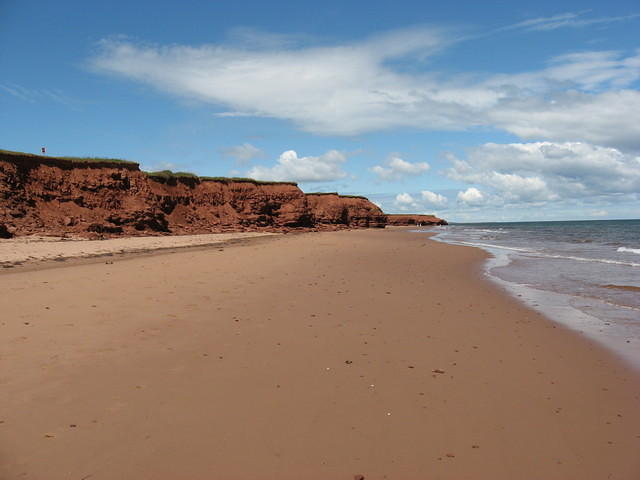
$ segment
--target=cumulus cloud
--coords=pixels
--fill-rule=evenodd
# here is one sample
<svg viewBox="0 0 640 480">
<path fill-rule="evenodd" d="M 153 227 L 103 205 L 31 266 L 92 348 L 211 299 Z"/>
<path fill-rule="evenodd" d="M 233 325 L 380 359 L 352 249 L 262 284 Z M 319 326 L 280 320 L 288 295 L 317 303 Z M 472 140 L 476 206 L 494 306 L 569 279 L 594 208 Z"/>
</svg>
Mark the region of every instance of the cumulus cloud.
<svg viewBox="0 0 640 480">
<path fill-rule="evenodd" d="M 244 144 L 236 146 L 229 147 L 222 150 L 222 154 L 226 157 L 234 159 L 238 164 L 245 164 L 251 161 L 252 159 L 261 157 L 265 154 L 262 150 L 254 146 L 249 143 L 244 143 Z"/>
<path fill-rule="evenodd" d="M 386 166 L 377 165 L 369 169 L 381 180 L 386 181 L 397 181 L 407 177 L 420 175 L 429 170 L 430 166 L 427 162 L 419 162 L 413 163 L 406 161 L 399 157 L 394 155 L 386 162 Z"/>
<path fill-rule="evenodd" d="M 611 148 L 577 142 L 554 143 L 550 142 L 504 144 L 487 143 L 470 151 L 466 160 L 461 160 L 453 156 L 448 156 L 453 166 L 444 173 L 453 179 L 488 188 L 508 204 L 527 203 L 542 203 L 558 200 L 587 200 L 596 198 L 614 200 L 638 195 L 640 191 L 640 157 Z M 481 193 L 472 187 L 457 198 L 467 204 Z"/>
<path fill-rule="evenodd" d="M 247 174 L 249 177 L 260 180 L 277 181 L 312 182 L 333 181 L 346 177 L 347 173 L 343 171 L 341 165 L 347 160 L 347 156 L 342 152 L 335 150 L 331 150 L 319 156 L 315 156 L 299 157 L 297 153 L 293 149 L 282 153 L 274 166 L 270 167 L 256 166 L 250 169 Z"/>
<path fill-rule="evenodd" d="M 394 206 L 401 210 L 406 211 L 419 208 L 416 201 L 413 196 L 408 193 L 400 193 L 396 195 L 394 202 Z"/>
<path fill-rule="evenodd" d="M 460 191 L 457 196 L 458 202 L 471 206 L 480 205 L 484 204 L 486 200 L 484 195 L 479 190 L 474 187 L 470 187 L 464 191 Z"/>
<path fill-rule="evenodd" d="M 393 202 L 393 205 L 397 210 L 415 213 L 432 213 L 431 209 L 438 207 L 445 208 L 448 203 L 448 199 L 442 195 L 426 190 L 422 190 L 419 195 L 412 195 L 406 192 L 397 194 Z"/>
<path fill-rule="evenodd" d="M 270 48 L 253 48 L 249 45 L 159 46 L 142 45 L 126 40 L 103 40 L 100 53 L 90 61 L 94 69 L 143 82 L 170 93 L 210 103 L 221 109 L 221 116 L 259 116 L 290 120 L 305 130 L 315 133 L 349 135 L 385 129 L 406 127 L 436 130 L 459 130 L 481 126 L 498 127 L 526 139 L 562 141 L 581 141 L 640 150 L 640 122 L 629 121 L 640 108 L 640 92 L 632 88 L 640 72 L 640 51 L 629 53 L 615 51 L 575 53 L 551 58 L 547 67 L 534 71 L 504 74 L 446 74 L 428 69 L 428 63 L 422 62 L 422 71 L 393 68 L 401 62 L 426 60 L 462 38 L 441 29 L 415 28 L 372 37 L 362 41 L 330 46 L 278 46 L 277 42 Z"/>
<path fill-rule="evenodd" d="M 448 204 L 448 200 L 445 196 L 429 191 L 425 190 L 421 192 L 421 199 L 424 204 L 433 206 L 438 207 L 444 207 Z"/>
</svg>

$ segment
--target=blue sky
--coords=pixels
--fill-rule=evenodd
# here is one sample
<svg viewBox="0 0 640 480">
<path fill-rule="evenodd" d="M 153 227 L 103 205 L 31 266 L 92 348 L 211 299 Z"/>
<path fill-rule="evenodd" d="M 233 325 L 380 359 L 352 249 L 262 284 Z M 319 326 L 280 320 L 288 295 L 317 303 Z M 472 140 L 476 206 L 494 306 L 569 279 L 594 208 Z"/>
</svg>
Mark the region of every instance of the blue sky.
<svg viewBox="0 0 640 480">
<path fill-rule="evenodd" d="M 169 169 L 219 176 L 250 176 L 261 179 L 298 181 L 303 191 L 331 191 L 365 195 L 388 212 L 434 213 L 453 221 L 485 221 L 640 218 L 640 6 L 636 1 L 580 2 L 417 1 L 229 2 L 112 1 L 107 2 L 3 0 L 0 11 L 0 148 L 36 153 L 44 145 L 48 154 L 126 158 L 140 162 L 145 170 Z"/>
</svg>

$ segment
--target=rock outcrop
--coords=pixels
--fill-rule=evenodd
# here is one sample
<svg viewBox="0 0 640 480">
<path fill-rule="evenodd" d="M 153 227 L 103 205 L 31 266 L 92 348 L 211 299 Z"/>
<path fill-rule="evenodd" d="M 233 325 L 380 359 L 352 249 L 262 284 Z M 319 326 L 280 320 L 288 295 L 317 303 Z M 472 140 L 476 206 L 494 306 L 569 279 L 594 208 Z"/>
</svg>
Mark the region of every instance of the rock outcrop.
<svg viewBox="0 0 640 480">
<path fill-rule="evenodd" d="M 381 209 L 364 197 L 356 196 L 340 195 L 334 192 L 332 193 L 310 193 L 306 194 L 307 201 L 310 209 L 314 217 L 313 220 L 316 225 L 331 226 L 356 227 L 367 227 L 384 228 L 386 221 L 386 216 Z"/>
<path fill-rule="evenodd" d="M 36 234 L 58 235 L 71 234 L 93 237 L 131 235 L 203 233 L 252 230 L 285 231 L 292 229 L 363 227 L 383 227 L 387 219 L 379 208 L 365 198 L 336 195 L 305 195 L 294 182 L 263 182 L 247 179 L 197 177 L 191 174 L 166 172 L 148 173 L 140 171 L 138 163 L 115 160 L 60 158 L 0 151 L 0 236 Z"/>
<path fill-rule="evenodd" d="M 420 225 L 424 226 L 433 225 L 448 225 L 447 221 L 432 215 L 397 214 L 387 214 L 387 225 L 394 226 L 411 226 Z"/>
</svg>

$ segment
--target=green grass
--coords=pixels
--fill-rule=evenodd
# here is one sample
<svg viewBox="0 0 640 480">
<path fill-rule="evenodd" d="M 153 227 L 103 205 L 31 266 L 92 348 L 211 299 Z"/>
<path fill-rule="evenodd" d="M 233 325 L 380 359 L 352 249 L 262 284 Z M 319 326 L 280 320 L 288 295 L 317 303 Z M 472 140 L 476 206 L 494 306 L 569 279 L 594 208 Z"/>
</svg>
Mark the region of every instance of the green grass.
<svg viewBox="0 0 640 480">
<path fill-rule="evenodd" d="M 355 195 L 339 195 L 340 198 L 350 198 L 359 199 L 363 199 L 368 201 L 368 198 L 363 196 Z"/>
<path fill-rule="evenodd" d="M 342 195 L 336 192 L 312 192 L 308 193 L 305 193 L 305 195 L 323 196 L 328 195 L 335 195 L 339 197 L 340 198 L 348 198 L 361 199 L 368 200 L 368 198 L 363 196 L 353 195 Z"/>
<path fill-rule="evenodd" d="M 305 195 L 323 196 L 330 195 L 334 195 L 339 197 L 340 198 L 346 198 L 363 199 L 368 201 L 368 198 L 363 196 L 353 195 L 341 195 L 336 192 L 312 192 L 308 193 L 305 193 Z"/>
<path fill-rule="evenodd" d="M 137 162 L 114 158 L 92 157 L 82 157 L 60 156 L 55 157 L 53 156 L 40 155 L 28 153 L 11 151 L 2 149 L 0 149 L 0 154 L 3 155 L 27 157 L 45 159 L 69 161 L 69 162 L 82 164 L 97 163 L 118 163 L 132 165 L 137 165 Z"/>
<path fill-rule="evenodd" d="M 174 178 L 192 178 L 202 182 L 218 182 L 227 184 L 234 183 L 251 183 L 255 185 L 288 185 L 297 186 L 297 183 L 291 182 L 262 181 L 249 178 L 235 177 L 217 177 L 203 176 L 201 177 L 189 172 L 173 172 L 169 170 L 162 170 L 164 171 L 152 172 L 142 172 L 152 178 L 161 178 L 165 179 Z"/>
<path fill-rule="evenodd" d="M 138 165 L 138 163 L 131 161 L 122 159 L 102 157 L 48 157 L 54 159 L 70 161 L 74 163 L 117 163 L 133 165 Z"/>
<path fill-rule="evenodd" d="M 257 185 L 288 185 L 297 186 L 297 183 L 293 182 L 264 181 L 249 178 L 237 177 L 216 177 L 202 176 L 204 177 L 199 177 L 201 181 L 209 181 L 225 183 L 251 183 Z"/>
<path fill-rule="evenodd" d="M 208 181 L 219 182 L 227 184 L 232 183 L 251 183 L 255 185 L 286 185 L 297 186 L 297 183 L 293 182 L 262 181 L 249 178 L 233 177 L 210 177 L 206 176 L 200 177 L 192 172 L 174 172 L 170 170 L 164 170 L 160 171 L 150 172 L 143 171 L 144 174 L 151 178 L 165 179 L 178 178 L 189 178 L 201 181 Z M 34 159 L 49 160 L 59 160 L 74 163 L 81 165 L 92 164 L 112 164 L 133 165 L 138 166 L 138 162 L 114 158 L 90 157 L 81 157 L 59 156 L 57 157 L 0 149 L 0 156 L 30 157 Z"/>
<path fill-rule="evenodd" d="M 155 178 L 162 178 L 166 179 L 173 178 L 192 178 L 197 180 L 198 176 L 192 173 L 188 172 L 173 172 L 170 170 L 161 170 L 163 171 L 149 172 L 142 172 L 147 176 Z"/>
</svg>

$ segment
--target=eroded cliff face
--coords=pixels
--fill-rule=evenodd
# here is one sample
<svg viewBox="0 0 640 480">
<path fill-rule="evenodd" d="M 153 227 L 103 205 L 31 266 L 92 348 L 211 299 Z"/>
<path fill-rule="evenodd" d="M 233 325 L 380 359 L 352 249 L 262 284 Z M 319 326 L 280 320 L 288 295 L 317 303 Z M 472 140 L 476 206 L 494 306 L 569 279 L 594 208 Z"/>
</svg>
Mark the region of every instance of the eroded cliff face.
<svg viewBox="0 0 640 480">
<path fill-rule="evenodd" d="M 387 214 L 387 225 L 396 226 L 425 225 L 448 225 L 447 221 L 432 215 L 403 214 Z"/>
<path fill-rule="evenodd" d="M 364 197 L 338 195 L 337 193 L 310 193 L 306 195 L 309 207 L 314 216 L 314 223 L 324 226 L 353 227 L 367 227 L 384 228 L 386 221 L 386 216 L 381 209 Z"/>
<path fill-rule="evenodd" d="M 48 157 L 0 152 L 0 237 L 29 234 L 98 236 L 201 233 L 252 230 L 285 231 L 294 228 L 324 228 L 384 226 L 385 218 L 380 209 L 362 197 L 344 197 L 336 195 L 323 199 L 305 195 L 294 183 L 259 182 L 239 179 L 203 179 L 192 176 L 151 176 L 139 170 L 137 163 L 112 161 L 80 162 Z"/>
</svg>

